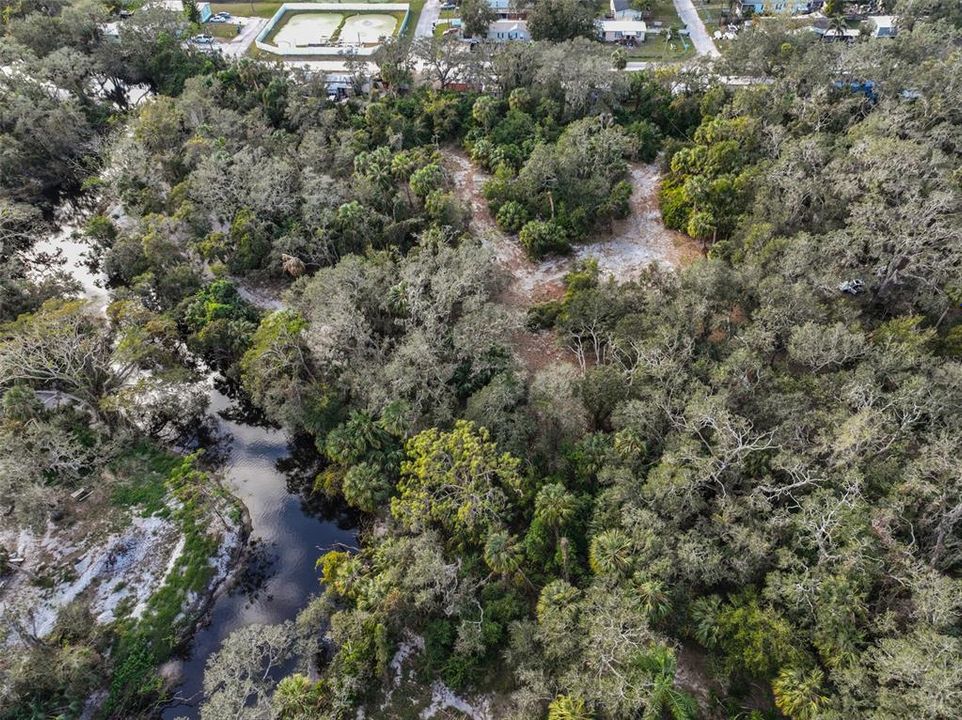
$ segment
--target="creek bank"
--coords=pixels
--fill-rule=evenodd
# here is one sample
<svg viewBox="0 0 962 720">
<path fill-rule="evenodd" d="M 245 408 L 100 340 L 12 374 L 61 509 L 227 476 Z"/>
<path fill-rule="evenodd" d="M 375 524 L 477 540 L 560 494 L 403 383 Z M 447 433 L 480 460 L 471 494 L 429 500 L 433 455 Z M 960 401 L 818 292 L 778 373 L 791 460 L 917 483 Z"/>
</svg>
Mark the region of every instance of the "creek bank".
<svg viewBox="0 0 962 720">
<path fill-rule="evenodd" d="M 205 526 L 224 525 L 223 539 L 210 553 L 212 571 L 205 589 L 191 594 L 177 616 L 178 631 L 171 644 L 177 656 L 162 666 L 162 674 L 175 700 L 161 712 L 164 718 L 197 717 L 205 663 L 231 631 L 251 623 L 277 623 L 294 618 L 320 588 L 315 560 L 336 543 L 355 544 L 354 517 L 306 498 L 301 492 L 311 484 L 317 466 L 314 448 L 300 448 L 285 431 L 268 425 L 239 401 L 209 372 L 209 417 L 214 439 L 200 441 L 198 445 L 217 457 L 217 495 L 224 503 Z M 72 549 L 66 574 L 81 576 L 95 566 L 102 581 L 86 583 L 75 595 L 98 593 L 94 585 L 107 587 L 103 611 L 131 582 L 107 558 L 119 548 L 129 548 L 131 566 L 141 557 L 149 559 L 151 588 L 139 588 L 130 599 L 117 598 L 114 609 L 137 605 L 163 588 L 163 582 L 182 555 L 186 545 L 167 522 L 138 520 L 134 530 L 126 531 L 131 519 L 109 523 L 95 512 L 96 491 L 85 500 L 84 510 L 98 527 L 75 527 L 78 534 L 90 540 L 63 542 L 51 539 L 50 544 Z M 58 229 L 35 246 L 35 253 L 62 259 L 62 268 L 77 280 L 93 312 L 104 313 L 109 300 L 102 276 L 91 268 L 89 247 L 79 236 L 80 228 L 104 203 L 98 198 L 64 205 L 57 215 Z M 135 221 L 117 207 L 108 211 L 118 225 L 129 229 Z M 106 692 L 97 692 L 86 708 L 92 713 L 108 699 Z M 81 553 L 91 558 L 77 571 Z M 267 293 L 256 292 L 262 306 Z M 36 540 L 25 536 L 24 543 Z"/>
<path fill-rule="evenodd" d="M 120 620 L 140 620 L 147 610 L 150 600 L 170 579 L 185 548 L 186 537 L 176 518 L 182 508 L 175 499 L 169 498 L 155 515 L 111 508 L 105 503 L 88 497 L 89 506 L 72 508 L 66 524 L 49 522 L 42 535 L 26 530 L 0 532 L 0 545 L 15 549 L 16 556 L 23 559 L 16 571 L 6 578 L 0 599 L 0 611 L 8 622 L 3 642 L 10 646 L 47 637 L 53 630 L 60 612 L 73 601 L 81 601 L 87 604 L 95 622 L 106 625 Z M 202 613 L 208 599 L 227 576 L 227 569 L 245 544 L 244 530 L 224 525 L 221 519 L 234 505 L 225 499 L 204 513 L 204 522 L 210 533 L 217 537 L 217 552 L 209 559 L 213 572 L 205 591 L 187 599 L 179 615 L 188 620 Z"/>
<path fill-rule="evenodd" d="M 34 530 L 0 524 L 0 544 L 19 560 L 13 573 L 0 580 L 0 611 L 8 622 L 0 640 L 9 646 L 42 639 L 54 629 L 59 612 L 74 601 L 87 603 L 94 621 L 103 625 L 141 620 L 151 601 L 173 577 L 187 546 L 184 505 L 166 485 L 166 478 L 153 476 L 145 465 L 137 477 L 118 477 L 108 470 L 54 508 L 57 521 L 48 520 L 45 527 Z M 178 612 L 177 644 L 189 635 L 198 617 L 202 615 L 245 546 L 249 530 L 244 506 L 229 494 L 216 474 L 209 476 L 216 485 L 205 495 L 197 524 L 216 540 L 216 548 L 207 560 L 211 568 L 208 583 L 186 596 Z M 87 197 L 60 206 L 53 216 L 60 227 L 34 246 L 34 256 L 53 259 L 51 265 L 74 277 L 92 313 L 104 314 L 109 300 L 101 275 L 93 271 L 89 260 L 90 248 L 80 237 L 80 230 L 102 203 L 101 198 Z M 48 411 L 70 403 L 71 397 L 62 392 L 37 392 Z M 120 500 L 114 495 L 128 484 L 135 494 L 146 489 L 144 484 L 155 486 L 145 491 L 155 499 L 147 502 Z M 122 223 L 128 221 L 115 208 L 111 213 Z"/>
<path fill-rule="evenodd" d="M 203 695 L 203 674 L 208 658 L 219 650 L 224 639 L 235 630 L 250 624 L 274 624 L 294 619 L 321 587 L 315 560 L 337 544 L 356 545 L 356 518 L 342 508 L 304 494 L 305 488 L 311 487 L 317 470 L 317 457 L 313 446 L 298 442 L 282 429 L 270 425 L 221 387 L 213 386 L 209 413 L 217 436 L 223 438 L 222 477 L 228 491 L 244 505 L 249 514 L 251 533 L 247 548 L 238 561 L 232 577 L 213 600 L 203 620 L 179 656 L 167 665 L 166 671 L 178 679 L 172 703 L 162 710 L 164 720 L 199 717 L 197 704 Z"/>
</svg>

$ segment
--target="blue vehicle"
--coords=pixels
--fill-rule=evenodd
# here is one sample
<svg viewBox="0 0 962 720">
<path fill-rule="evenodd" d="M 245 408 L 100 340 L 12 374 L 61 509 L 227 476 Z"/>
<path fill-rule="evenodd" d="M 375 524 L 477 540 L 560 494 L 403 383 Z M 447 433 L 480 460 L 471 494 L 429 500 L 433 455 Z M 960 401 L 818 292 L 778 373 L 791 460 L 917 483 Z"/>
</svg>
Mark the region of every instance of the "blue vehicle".
<svg viewBox="0 0 962 720">
<path fill-rule="evenodd" d="M 878 102 L 878 96 L 875 91 L 876 83 L 873 81 L 853 81 L 835 80 L 832 85 L 837 89 L 844 90 L 846 89 L 855 94 L 862 94 L 873 103 Z"/>
</svg>

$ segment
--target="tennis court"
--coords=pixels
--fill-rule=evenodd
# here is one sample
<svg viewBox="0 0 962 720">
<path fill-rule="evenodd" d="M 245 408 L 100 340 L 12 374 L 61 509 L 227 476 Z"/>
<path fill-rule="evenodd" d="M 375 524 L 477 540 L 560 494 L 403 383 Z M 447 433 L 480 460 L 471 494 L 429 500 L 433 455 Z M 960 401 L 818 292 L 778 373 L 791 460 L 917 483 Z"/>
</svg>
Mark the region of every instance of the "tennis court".
<svg viewBox="0 0 962 720">
<path fill-rule="evenodd" d="M 345 20 L 339 36 L 340 40 L 347 43 L 372 44 L 377 43 L 381 37 L 389 37 L 393 35 L 397 26 L 398 19 L 392 15 L 373 13 L 364 13 L 350 16 Z"/>
<path fill-rule="evenodd" d="M 276 32 L 273 38 L 273 44 L 279 47 L 303 47 L 326 44 L 345 18 L 342 14 L 327 12 L 320 13 L 314 12 L 289 13 L 282 25 Z"/>
</svg>

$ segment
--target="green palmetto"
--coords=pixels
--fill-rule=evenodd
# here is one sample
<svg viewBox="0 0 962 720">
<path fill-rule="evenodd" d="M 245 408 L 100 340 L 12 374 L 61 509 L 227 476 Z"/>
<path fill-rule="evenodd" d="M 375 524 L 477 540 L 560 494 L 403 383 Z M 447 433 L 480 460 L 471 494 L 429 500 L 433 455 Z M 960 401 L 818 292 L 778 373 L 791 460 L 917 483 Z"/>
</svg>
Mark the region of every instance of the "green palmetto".
<svg viewBox="0 0 962 720">
<path fill-rule="evenodd" d="M 637 585 L 638 593 L 641 598 L 643 606 L 650 620 L 656 622 L 663 619 L 671 613 L 671 601 L 662 583 L 657 580 L 648 578 L 640 581 Z"/>
<path fill-rule="evenodd" d="M 538 492 L 535 502 L 535 518 L 547 526 L 552 528 L 557 532 L 574 518 L 577 508 L 577 500 L 573 494 L 569 493 L 561 483 L 553 483 L 543 486 Z"/>
<path fill-rule="evenodd" d="M 822 687 L 824 679 L 824 674 L 818 667 L 808 670 L 795 667 L 784 667 L 772 684 L 776 707 L 783 713 L 792 720 L 812 720 L 817 717 L 820 709 L 826 701 L 826 697 L 822 693 Z"/>
<path fill-rule="evenodd" d="M 630 538 L 623 532 L 616 529 L 611 529 L 598 534 L 592 539 L 589 550 L 589 564 L 594 573 L 601 575 L 608 575 L 624 573 L 630 569 L 631 563 L 632 551 Z"/>
<path fill-rule="evenodd" d="M 489 533 L 484 548 L 484 559 L 492 573 L 504 577 L 508 577 L 519 571 L 522 559 L 522 554 L 517 539 L 506 531 L 500 530 Z"/>
<path fill-rule="evenodd" d="M 697 715 L 698 706 L 693 697 L 677 688 L 675 682 L 677 663 L 675 654 L 668 646 L 656 645 L 649 651 L 638 656 L 635 660 L 636 667 L 651 678 L 651 693 L 642 720 L 660 720 L 668 716 L 674 720 L 693 720 Z"/>
<path fill-rule="evenodd" d="M 548 720 L 590 720 L 594 717 L 587 708 L 584 699 L 576 696 L 564 695 L 559 695 L 556 699 L 549 704 L 548 713 Z"/>
</svg>

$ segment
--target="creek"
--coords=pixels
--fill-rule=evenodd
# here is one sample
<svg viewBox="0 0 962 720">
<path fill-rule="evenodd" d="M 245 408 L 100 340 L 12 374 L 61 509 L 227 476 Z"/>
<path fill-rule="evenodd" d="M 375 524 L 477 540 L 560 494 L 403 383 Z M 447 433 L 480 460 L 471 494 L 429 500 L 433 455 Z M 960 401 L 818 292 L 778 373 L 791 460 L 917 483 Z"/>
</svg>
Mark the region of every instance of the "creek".
<svg viewBox="0 0 962 720">
<path fill-rule="evenodd" d="M 338 509 L 310 501 L 304 490 L 309 489 L 318 461 L 311 446 L 296 442 L 285 430 L 270 426 L 244 405 L 215 372 L 208 376 L 210 418 L 213 431 L 200 445 L 220 461 L 219 470 L 226 488 L 247 507 L 251 528 L 249 546 L 241 567 L 232 569 L 235 582 L 227 591 L 218 593 L 202 626 L 197 629 L 183 657 L 175 659 L 180 680 L 174 691 L 176 700 L 162 710 L 162 719 L 198 718 L 204 667 L 231 631 L 254 623 L 271 624 L 293 619 L 321 589 L 315 563 L 320 554 L 340 544 L 353 545 L 356 539 L 355 520 Z M 83 294 L 97 311 L 103 311 L 109 298 L 99 274 L 92 270 L 87 260 L 88 245 L 74 237 L 84 218 L 81 212 L 65 217 L 59 231 L 35 246 L 36 251 L 53 254 L 59 251 L 64 261 L 63 269 L 80 281 Z"/>
</svg>

